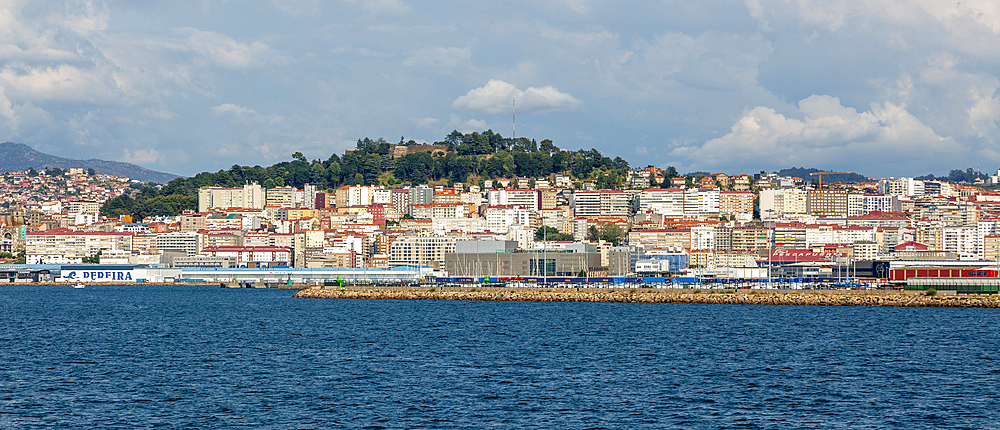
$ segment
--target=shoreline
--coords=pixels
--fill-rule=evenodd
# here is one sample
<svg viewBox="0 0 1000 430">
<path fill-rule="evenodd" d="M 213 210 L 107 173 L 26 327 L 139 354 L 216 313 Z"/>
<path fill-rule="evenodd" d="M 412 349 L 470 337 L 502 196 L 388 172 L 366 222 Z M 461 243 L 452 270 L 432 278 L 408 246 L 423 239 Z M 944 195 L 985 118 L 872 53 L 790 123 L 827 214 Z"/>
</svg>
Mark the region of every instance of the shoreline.
<svg viewBox="0 0 1000 430">
<path fill-rule="evenodd" d="M 983 296 L 979 295 L 939 295 L 929 296 L 915 292 L 876 292 L 860 290 L 803 290 L 799 291 L 779 290 L 707 290 L 699 292 L 693 290 L 631 289 L 588 289 L 584 290 L 529 288 L 466 288 L 462 289 L 410 288 L 379 288 L 350 287 L 341 289 L 307 288 L 296 293 L 292 298 L 335 299 L 401 300 L 525 301 L 552 302 L 650 303 L 703 304 L 782 305 L 811 306 L 868 306 L 925 307 L 1000 308 L 1000 295 Z"/>
</svg>

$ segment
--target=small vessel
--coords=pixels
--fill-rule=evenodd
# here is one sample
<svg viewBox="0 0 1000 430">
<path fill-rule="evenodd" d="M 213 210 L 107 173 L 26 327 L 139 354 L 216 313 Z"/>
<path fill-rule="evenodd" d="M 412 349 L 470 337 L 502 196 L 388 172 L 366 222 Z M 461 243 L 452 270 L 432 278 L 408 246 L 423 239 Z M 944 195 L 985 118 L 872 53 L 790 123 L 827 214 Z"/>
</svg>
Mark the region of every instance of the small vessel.
<svg viewBox="0 0 1000 430">
<path fill-rule="evenodd" d="M 72 287 L 75 289 L 81 289 L 85 288 L 85 286 L 82 282 L 78 282 Z"/>
</svg>

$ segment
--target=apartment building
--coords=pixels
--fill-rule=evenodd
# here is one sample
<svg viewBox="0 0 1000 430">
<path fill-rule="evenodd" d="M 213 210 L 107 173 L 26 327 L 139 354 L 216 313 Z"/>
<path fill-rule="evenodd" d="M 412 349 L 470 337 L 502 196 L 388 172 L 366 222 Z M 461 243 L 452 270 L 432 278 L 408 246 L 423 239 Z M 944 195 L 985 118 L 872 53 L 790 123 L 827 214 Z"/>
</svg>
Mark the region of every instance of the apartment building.
<svg viewBox="0 0 1000 430">
<path fill-rule="evenodd" d="M 276 188 L 267 189 L 265 194 L 266 198 L 265 202 L 265 206 L 280 208 L 295 207 L 295 187 L 274 187 Z"/>
<path fill-rule="evenodd" d="M 393 241 L 389 247 L 389 265 L 418 265 L 429 266 L 437 268 L 444 263 L 446 254 L 455 252 L 457 238 L 453 236 L 402 236 Z"/>
<path fill-rule="evenodd" d="M 685 214 L 685 197 L 684 190 L 680 188 L 660 189 L 662 188 L 653 188 L 641 191 L 638 196 L 637 201 L 637 212 L 652 212 L 672 217 L 683 217 Z"/>
<path fill-rule="evenodd" d="M 649 249 L 668 249 L 672 248 L 681 249 L 691 249 L 691 229 L 640 229 L 629 232 L 629 246 L 640 246 Z"/>
<path fill-rule="evenodd" d="M 156 249 L 159 251 L 169 251 L 182 252 L 189 256 L 193 256 L 198 254 L 204 246 L 203 243 L 203 235 L 197 232 L 171 232 L 156 235 Z"/>
<path fill-rule="evenodd" d="M 95 256 L 99 251 L 111 253 L 116 252 L 131 252 L 133 233 L 125 232 L 85 232 L 60 229 L 49 230 L 27 233 L 25 242 L 26 264 L 77 264 L 82 263 L 82 259 Z"/>
<path fill-rule="evenodd" d="M 502 189 L 498 190 L 492 190 L 487 193 L 488 204 L 491 206 L 502 206 L 504 205 L 517 206 L 534 211 L 538 210 L 540 206 L 540 195 L 539 191 L 531 189 Z"/>
<path fill-rule="evenodd" d="M 771 246 L 771 234 L 773 234 L 773 230 L 769 228 L 756 226 L 748 226 L 744 227 L 735 227 L 731 229 L 732 234 L 731 245 L 731 249 L 747 250 L 766 249 Z"/>
<path fill-rule="evenodd" d="M 507 205 L 501 206 L 489 206 L 486 210 L 485 214 L 487 230 L 496 233 L 506 233 L 511 225 L 534 226 L 534 212 L 530 210 L 519 207 Z"/>
<path fill-rule="evenodd" d="M 632 195 L 623 191 L 617 190 L 596 190 L 594 191 L 577 191 L 573 197 L 574 210 L 577 217 L 585 217 L 589 219 L 593 219 L 613 217 L 626 217 L 631 213 L 632 207 Z"/>
<path fill-rule="evenodd" d="M 292 249 L 284 247 L 213 247 L 211 248 L 204 248 L 201 254 L 210 257 L 214 257 L 235 259 L 240 267 L 256 268 L 259 267 L 271 267 L 279 265 L 288 265 L 292 260 Z"/>
<path fill-rule="evenodd" d="M 199 190 L 198 198 L 199 204 L 199 212 L 205 212 L 212 208 L 247 208 L 262 209 L 266 203 L 264 189 L 259 185 L 255 183 L 234 188 L 214 187 L 204 187 Z"/>
<path fill-rule="evenodd" d="M 766 220 L 787 219 L 792 219 L 807 215 L 808 199 L 808 193 L 804 190 L 792 188 L 781 188 L 777 189 L 771 189 L 761 190 L 759 196 L 760 214 L 762 219 Z"/>
<path fill-rule="evenodd" d="M 807 207 L 809 215 L 820 217 L 847 217 L 849 213 L 848 191 L 837 189 L 827 189 L 823 190 L 808 190 L 808 196 Z"/>
<path fill-rule="evenodd" d="M 754 201 L 755 195 L 747 191 L 723 191 L 719 193 L 719 208 L 718 212 L 722 215 L 729 216 L 741 221 L 749 221 L 753 219 Z"/>
<path fill-rule="evenodd" d="M 601 215 L 600 210 L 601 206 L 600 193 L 596 191 L 576 191 L 573 196 L 573 200 L 574 212 L 577 217 L 584 217 L 590 219 L 596 219 Z"/>
<path fill-rule="evenodd" d="M 412 209 L 412 217 L 419 219 L 450 218 L 463 218 L 468 216 L 468 210 L 466 205 L 462 203 L 434 203 L 430 204 L 419 204 L 411 205 Z"/>
</svg>

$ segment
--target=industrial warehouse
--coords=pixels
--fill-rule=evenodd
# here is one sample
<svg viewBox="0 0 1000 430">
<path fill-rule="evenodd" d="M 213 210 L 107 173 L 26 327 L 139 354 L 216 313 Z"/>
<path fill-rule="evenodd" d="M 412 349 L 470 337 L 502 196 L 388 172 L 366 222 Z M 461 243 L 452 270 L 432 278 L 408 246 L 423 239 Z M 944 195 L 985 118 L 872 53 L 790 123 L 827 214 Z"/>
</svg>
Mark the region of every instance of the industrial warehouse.
<svg viewBox="0 0 1000 430">
<path fill-rule="evenodd" d="M 164 268 L 130 265 L 75 264 L 71 265 L 0 265 L 0 283 L 130 283 L 189 283 L 194 282 L 219 283 L 304 284 L 320 284 L 324 282 L 340 280 L 355 283 L 389 283 L 416 282 L 430 276 L 430 269 L 414 266 L 402 266 L 386 269 L 348 269 L 242 268 Z"/>
</svg>

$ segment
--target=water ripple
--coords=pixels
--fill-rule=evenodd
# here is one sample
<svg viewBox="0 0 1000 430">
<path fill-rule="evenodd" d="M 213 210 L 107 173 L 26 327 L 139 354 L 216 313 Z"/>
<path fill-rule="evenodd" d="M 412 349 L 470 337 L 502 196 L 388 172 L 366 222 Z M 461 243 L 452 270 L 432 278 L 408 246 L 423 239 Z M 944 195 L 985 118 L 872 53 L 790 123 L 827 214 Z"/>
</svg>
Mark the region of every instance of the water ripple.
<svg viewBox="0 0 1000 430">
<path fill-rule="evenodd" d="M 68 288 L 2 287 L 0 297 L 4 314 L 0 327 L 0 427 L 134 428 L 139 427 L 196 428 L 239 427 L 266 428 L 663 428 L 997 428 L 1000 393 L 1000 349 L 994 327 L 1000 309 L 802 307 L 658 304 L 311 300 L 290 299 L 291 292 L 190 287 L 96 287 L 78 291 Z"/>
</svg>

